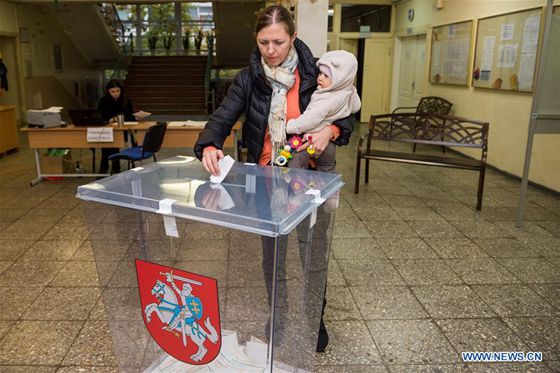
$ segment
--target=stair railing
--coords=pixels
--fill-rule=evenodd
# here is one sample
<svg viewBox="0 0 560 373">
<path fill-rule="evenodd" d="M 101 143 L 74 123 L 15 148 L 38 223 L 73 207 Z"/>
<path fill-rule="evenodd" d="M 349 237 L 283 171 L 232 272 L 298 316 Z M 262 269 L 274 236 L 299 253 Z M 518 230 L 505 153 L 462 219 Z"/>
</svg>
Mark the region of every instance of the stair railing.
<svg viewBox="0 0 560 373">
<path fill-rule="evenodd" d="M 213 62 L 213 58 L 214 38 L 212 33 L 209 33 L 207 37 L 207 44 L 208 52 L 206 65 L 205 76 L 205 106 L 207 113 L 210 102 L 212 105 L 212 109 L 214 106 L 213 99 L 213 95 L 210 91 L 210 81 Z"/>
</svg>

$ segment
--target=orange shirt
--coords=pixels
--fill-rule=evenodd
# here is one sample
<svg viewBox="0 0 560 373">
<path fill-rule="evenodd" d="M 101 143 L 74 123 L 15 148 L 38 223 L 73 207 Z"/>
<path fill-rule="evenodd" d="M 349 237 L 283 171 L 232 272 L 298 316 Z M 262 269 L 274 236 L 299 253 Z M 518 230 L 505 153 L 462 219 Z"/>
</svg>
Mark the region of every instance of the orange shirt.
<svg viewBox="0 0 560 373">
<path fill-rule="evenodd" d="M 295 71 L 295 82 L 293 86 L 288 91 L 286 97 L 287 101 L 286 116 L 286 122 L 290 121 L 289 120 L 298 118 L 301 114 L 299 106 L 299 98 L 300 76 L 297 68 Z M 270 135 L 267 127 L 263 147 L 258 163 L 261 165 L 265 165 L 269 164 L 271 160 L 272 146 L 270 139 Z"/>
</svg>

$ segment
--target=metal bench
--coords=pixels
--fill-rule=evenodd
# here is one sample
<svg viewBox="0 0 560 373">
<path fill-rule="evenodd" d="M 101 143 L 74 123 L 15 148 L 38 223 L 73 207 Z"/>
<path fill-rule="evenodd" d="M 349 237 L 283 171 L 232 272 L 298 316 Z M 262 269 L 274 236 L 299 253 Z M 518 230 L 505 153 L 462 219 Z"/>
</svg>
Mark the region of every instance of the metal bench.
<svg viewBox="0 0 560 373">
<path fill-rule="evenodd" d="M 369 160 L 378 160 L 463 169 L 479 171 L 479 181 L 477 199 L 477 210 L 481 210 L 487 156 L 489 123 L 476 121 L 454 116 L 426 113 L 408 113 L 404 114 L 388 114 L 371 116 L 368 134 L 360 138 L 357 154 L 355 193 L 359 193 L 360 172 L 362 159 L 365 159 L 365 183 L 369 182 Z M 441 156 L 382 150 L 373 150 L 372 145 L 372 140 L 451 147 L 473 148 L 482 150 L 480 159 L 474 159 L 446 154 Z M 364 141 L 366 141 L 366 147 L 364 150 Z"/>
</svg>

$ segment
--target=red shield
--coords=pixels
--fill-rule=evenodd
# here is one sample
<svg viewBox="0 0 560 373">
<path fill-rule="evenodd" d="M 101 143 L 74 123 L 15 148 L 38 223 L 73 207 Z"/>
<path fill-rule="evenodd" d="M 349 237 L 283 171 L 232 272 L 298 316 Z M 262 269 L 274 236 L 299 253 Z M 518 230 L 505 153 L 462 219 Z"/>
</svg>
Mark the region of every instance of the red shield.
<svg viewBox="0 0 560 373">
<path fill-rule="evenodd" d="M 136 259 L 136 267 L 141 305 L 144 322 L 149 332 L 160 347 L 173 357 L 188 364 L 202 365 L 207 364 L 215 359 L 220 352 L 221 344 L 221 335 L 217 283 L 215 279 Z"/>
</svg>

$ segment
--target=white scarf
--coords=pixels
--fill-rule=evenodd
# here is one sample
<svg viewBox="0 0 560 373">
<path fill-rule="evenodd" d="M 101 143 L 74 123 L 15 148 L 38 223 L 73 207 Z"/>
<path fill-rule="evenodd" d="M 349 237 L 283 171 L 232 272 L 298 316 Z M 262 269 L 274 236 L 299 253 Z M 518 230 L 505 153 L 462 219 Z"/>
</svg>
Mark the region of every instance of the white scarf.
<svg viewBox="0 0 560 373">
<path fill-rule="evenodd" d="M 295 83 L 295 71 L 298 65 L 298 55 L 294 47 L 292 46 L 286 59 L 283 63 L 278 66 L 269 66 L 261 56 L 261 61 L 266 77 L 272 88 L 271 106 L 268 121 L 268 129 L 270 136 L 272 146 L 271 163 L 273 166 L 278 152 L 286 144 L 286 114 L 287 100 L 286 96 L 287 92 Z"/>
</svg>

